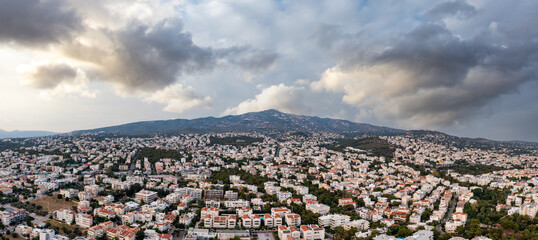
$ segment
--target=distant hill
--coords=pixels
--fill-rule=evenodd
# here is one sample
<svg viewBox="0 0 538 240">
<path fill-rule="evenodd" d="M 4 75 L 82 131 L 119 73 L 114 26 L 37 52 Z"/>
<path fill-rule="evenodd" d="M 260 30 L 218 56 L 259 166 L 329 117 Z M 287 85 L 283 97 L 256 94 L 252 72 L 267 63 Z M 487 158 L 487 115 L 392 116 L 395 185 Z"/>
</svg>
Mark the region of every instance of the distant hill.
<svg viewBox="0 0 538 240">
<path fill-rule="evenodd" d="M 528 148 L 538 148 L 538 143 L 534 142 L 516 141 L 496 141 L 483 138 L 477 138 L 459 137 L 446 134 L 438 131 L 424 130 L 411 130 L 406 132 L 406 135 L 411 135 L 415 137 L 418 137 L 440 144 L 462 148 L 467 147 L 484 149 L 488 149 L 494 147 L 500 147 L 517 148 L 521 147 Z M 522 150 L 521 153 L 526 153 L 526 150 Z"/>
<path fill-rule="evenodd" d="M 37 137 L 48 136 L 53 135 L 58 133 L 53 132 L 43 131 L 16 131 L 18 130 L 13 131 L 9 131 L 1 130 L 0 128 L 0 139 L 5 138 L 20 138 Z"/>
<path fill-rule="evenodd" d="M 71 133 L 75 135 L 100 133 L 106 135 L 131 136 L 144 136 L 162 134 L 212 133 L 227 132 L 250 132 L 271 133 L 294 132 L 294 134 L 309 135 L 315 132 L 325 132 L 342 134 L 349 138 L 366 134 L 383 136 L 400 135 L 410 135 L 445 145 L 460 147 L 486 148 L 497 147 L 524 148 L 521 153 L 527 152 L 527 148 L 538 148 L 538 143 L 511 141 L 496 141 L 480 138 L 469 138 L 452 136 L 438 131 L 422 130 L 404 130 L 342 120 L 284 113 L 272 109 L 258 112 L 253 112 L 240 115 L 231 115 L 218 118 L 213 117 L 199 118 L 190 120 L 186 119 L 181 119 L 137 122 L 95 129 L 75 131 Z"/>
<path fill-rule="evenodd" d="M 354 135 L 362 134 L 385 135 L 396 135 L 405 133 L 405 130 L 376 126 L 368 124 L 351 122 L 351 121 L 283 113 L 276 110 L 267 110 L 265 111 L 248 113 L 240 115 L 231 115 L 218 118 L 212 117 L 193 119 L 192 120 L 182 119 L 138 122 L 121 125 L 88 130 L 76 131 L 72 134 L 96 133 L 128 135 L 166 134 L 189 133 L 228 132 L 286 132 L 290 131 L 307 132 L 327 132 Z"/>
</svg>

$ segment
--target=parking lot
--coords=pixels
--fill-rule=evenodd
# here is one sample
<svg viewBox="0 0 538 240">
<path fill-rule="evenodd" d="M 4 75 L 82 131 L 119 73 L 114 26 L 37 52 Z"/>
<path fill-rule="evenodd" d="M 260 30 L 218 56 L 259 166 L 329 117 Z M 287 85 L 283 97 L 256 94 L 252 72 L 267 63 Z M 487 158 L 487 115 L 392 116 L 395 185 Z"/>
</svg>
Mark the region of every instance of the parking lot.
<svg viewBox="0 0 538 240">
<path fill-rule="evenodd" d="M 258 239 L 261 240 L 275 240 L 273 236 L 272 232 L 264 233 L 266 232 L 260 232 L 258 235 Z"/>
</svg>

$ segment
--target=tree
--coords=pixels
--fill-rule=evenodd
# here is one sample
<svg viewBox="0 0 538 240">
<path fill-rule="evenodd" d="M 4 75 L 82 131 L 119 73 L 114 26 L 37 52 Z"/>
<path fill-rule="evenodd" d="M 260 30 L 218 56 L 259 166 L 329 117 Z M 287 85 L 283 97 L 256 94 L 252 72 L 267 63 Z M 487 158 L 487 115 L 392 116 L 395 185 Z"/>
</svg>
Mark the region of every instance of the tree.
<svg viewBox="0 0 538 240">
<path fill-rule="evenodd" d="M 135 236 L 135 240 L 144 240 L 145 236 L 145 234 L 143 230 L 139 230 L 136 234 Z"/>
<path fill-rule="evenodd" d="M 405 226 L 401 226 L 395 236 L 395 237 L 400 238 L 404 238 L 412 235 L 413 233 L 414 232 Z"/>
<path fill-rule="evenodd" d="M 74 233 L 79 236 L 83 235 L 83 234 L 79 227 L 77 227 L 74 229 Z"/>
</svg>

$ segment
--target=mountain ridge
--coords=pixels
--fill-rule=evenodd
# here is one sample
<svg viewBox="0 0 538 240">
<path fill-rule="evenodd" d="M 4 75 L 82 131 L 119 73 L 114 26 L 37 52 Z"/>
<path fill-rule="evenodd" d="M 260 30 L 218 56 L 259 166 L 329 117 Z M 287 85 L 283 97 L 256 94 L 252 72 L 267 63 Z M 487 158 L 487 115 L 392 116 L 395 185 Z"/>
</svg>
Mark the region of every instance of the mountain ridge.
<svg viewBox="0 0 538 240">
<path fill-rule="evenodd" d="M 129 135 L 179 133 L 197 133 L 220 132 L 246 132 L 263 131 L 267 132 L 302 131 L 310 132 L 319 131 L 338 133 L 372 134 L 383 135 L 395 135 L 405 133 L 406 130 L 392 128 L 379 126 L 363 123 L 356 123 L 351 121 L 338 119 L 325 118 L 284 113 L 273 109 L 247 113 L 239 115 L 229 115 L 221 117 L 210 117 L 191 119 L 180 119 L 164 120 L 144 121 L 86 130 L 73 131 L 72 134 L 99 133 Z"/>
<path fill-rule="evenodd" d="M 533 142 L 513 141 L 499 141 L 482 138 L 474 138 L 453 136 L 439 131 L 427 130 L 406 130 L 374 125 L 365 123 L 358 123 L 347 120 L 326 118 L 285 113 L 272 109 L 262 111 L 245 113 L 240 115 L 230 115 L 219 117 L 207 117 L 191 119 L 182 119 L 160 120 L 142 121 L 86 130 L 79 130 L 68 133 L 73 135 L 88 134 L 99 134 L 127 136 L 139 136 L 177 134 L 204 133 L 243 132 L 262 132 L 266 133 L 277 132 L 288 132 L 292 131 L 303 132 L 326 132 L 342 134 L 348 137 L 353 137 L 361 135 L 376 135 L 380 136 L 399 135 L 412 135 L 420 137 L 427 137 L 433 135 L 441 136 L 441 138 L 434 140 L 440 143 L 444 141 L 452 142 L 451 145 L 460 146 L 471 146 L 484 147 L 513 145 L 538 147 L 538 143 Z"/>
<path fill-rule="evenodd" d="M 8 131 L 0 129 L 0 139 L 9 138 L 20 138 L 39 137 L 48 136 L 57 134 L 59 133 L 47 131 L 26 131 L 18 130 Z"/>
</svg>

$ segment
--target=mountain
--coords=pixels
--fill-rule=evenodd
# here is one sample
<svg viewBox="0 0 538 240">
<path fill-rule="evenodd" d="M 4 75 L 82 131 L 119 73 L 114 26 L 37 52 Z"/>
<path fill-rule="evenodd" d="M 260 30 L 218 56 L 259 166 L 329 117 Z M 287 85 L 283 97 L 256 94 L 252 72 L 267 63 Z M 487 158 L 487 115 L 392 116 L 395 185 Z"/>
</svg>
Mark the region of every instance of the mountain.
<svg viewBox="0 0 538 240">
<path fill-rule="evenodd" d="M 390 135 L 404 134 L 405 130 L 382 127 L 361 123 L 356 123 L 350 121 L 299 115 L 284 113 L 272 109 L 259 112 L 255 112 L 238 115 L 231 115 L 218 118 L 212 117 L 193 119 L 192 120 L 182 119 L 138 122 L 121 125 L 88 130 L 76 131 L 71 134 L 97 133 L 127 135 L 168 134 L 183 133 L 233 132 L 285 132 L 289 131 L 306 132 L 327 132 L 356 135 L 361 134 Z"/>
<path fill-rule="evenodd" d="M 498 148 L 538 148 L 538 142 L 512 141 L 496 141 L 483 138 L 477 138 L 459 137 L 436 131 L 426 130 L 410 130 L 404 134 L 409 135 L 439 144 L 447 146 L 453 146 L 461 148 L 465 148 L 466 147 L 483 149 Z"/>
<path fill-rule="evenodd" d="M 0 139 L 5 138 L 18 138 L 37 137 L 48 136 L 58 134 L 54 132 L 42 131 L 17 131 L 19 130 L 11 131 L 0 130 Z"/>
</svg>

